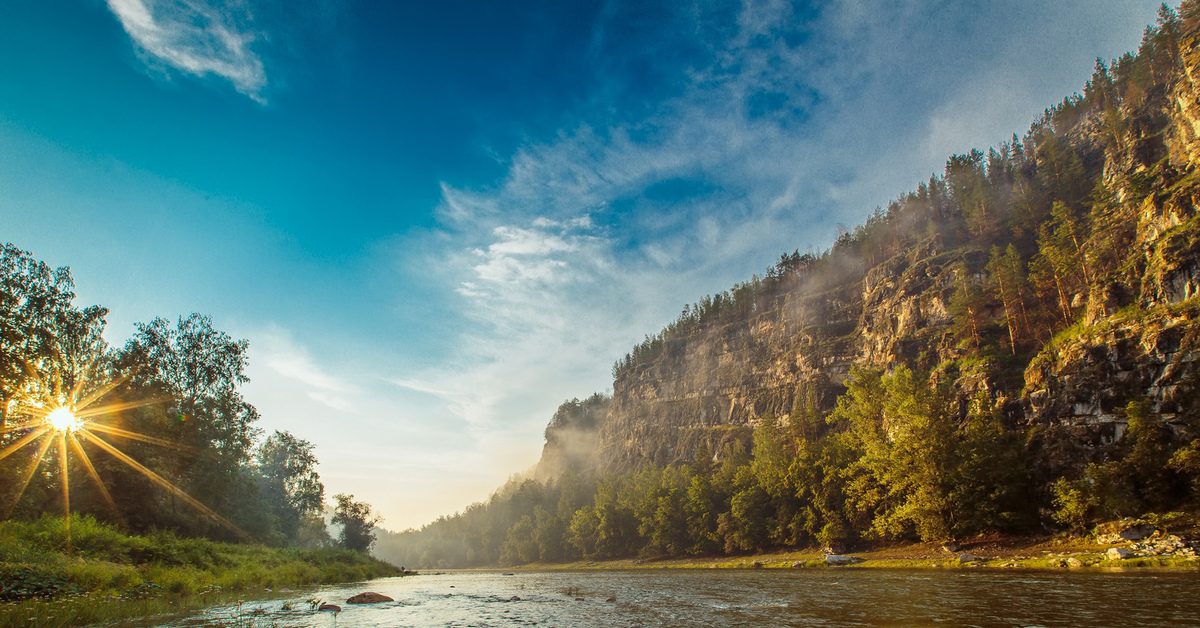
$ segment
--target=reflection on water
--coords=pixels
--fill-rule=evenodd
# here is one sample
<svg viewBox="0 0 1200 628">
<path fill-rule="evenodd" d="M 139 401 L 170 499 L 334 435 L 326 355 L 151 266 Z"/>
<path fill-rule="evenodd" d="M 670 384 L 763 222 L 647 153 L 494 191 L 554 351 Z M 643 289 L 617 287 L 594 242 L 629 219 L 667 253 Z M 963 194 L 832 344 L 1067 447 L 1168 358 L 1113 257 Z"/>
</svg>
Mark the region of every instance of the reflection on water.
<svg viewBox="0 0 1200 628">
<path fill-rule="evenodd" d="M 153 625 L 170 627 L 255 626 L 287 628 L 378 627 L 515 627 L 612 628 L 642 626 L 1096 626 L 1200 626 L 1200 573 L 1117 573 L 843 570 L 818 571 L 750 570 L 660 570 L 518 573 L 511 575 L 472 572 L 383 579 L 351 586 L 325 587 L 297 592 L 288 597 L 213 608 L 202 613 Z M 370 590 L 392 597 L 394 602 L 357 606 L 343 603 L 349 595 Z M 311 611 L 305 600 L 312 597 L 343 606 L 339 614 Z"/>
</svg>

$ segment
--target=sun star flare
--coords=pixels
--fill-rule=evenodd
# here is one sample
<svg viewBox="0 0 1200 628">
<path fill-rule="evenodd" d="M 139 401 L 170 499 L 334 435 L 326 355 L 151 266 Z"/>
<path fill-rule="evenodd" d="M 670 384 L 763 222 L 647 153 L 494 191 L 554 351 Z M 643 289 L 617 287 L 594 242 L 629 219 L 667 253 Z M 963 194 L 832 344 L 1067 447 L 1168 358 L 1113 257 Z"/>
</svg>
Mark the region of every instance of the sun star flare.
<svg viewBox="0 0 1200 628">
<path fill-rule="evenodd" d="M 57 432 L 69 433 L 77 430 L 82 426 L 82 422 L 67 407 L 61 407 L 49 413 L 45 418 L 45 423 L 49 425 Z"/>
</svg>

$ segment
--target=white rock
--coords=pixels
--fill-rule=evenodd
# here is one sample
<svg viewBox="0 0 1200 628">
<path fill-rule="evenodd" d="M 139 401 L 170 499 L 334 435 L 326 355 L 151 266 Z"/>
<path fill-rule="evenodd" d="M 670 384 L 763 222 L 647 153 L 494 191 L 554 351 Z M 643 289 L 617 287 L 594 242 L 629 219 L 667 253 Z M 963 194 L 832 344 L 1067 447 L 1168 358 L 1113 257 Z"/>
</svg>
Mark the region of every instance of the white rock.
<svg viewBox="0 0 1200 628">
<path fill-rule="evenodd" d="M 1135 555 L 1132 551 L 1122 548 L 1113 547 L 1108 549 L 1106 553 L 1106 557 L 1111 560 L 1120 560 L 1134 557 Z"/>
</svg>

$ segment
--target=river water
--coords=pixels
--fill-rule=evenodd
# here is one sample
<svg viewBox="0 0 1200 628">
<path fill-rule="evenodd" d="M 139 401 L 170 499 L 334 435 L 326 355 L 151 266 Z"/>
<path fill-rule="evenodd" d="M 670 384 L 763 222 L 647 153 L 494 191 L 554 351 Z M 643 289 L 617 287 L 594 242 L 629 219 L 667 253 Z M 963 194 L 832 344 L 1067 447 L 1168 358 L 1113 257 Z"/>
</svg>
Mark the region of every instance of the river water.
<svg viewBox="0 0 1200 628">
<path fill-rule="evenodd" d="M 370 627 L 523 627 L 600 628 L 706 626 L 723 627 L 806 626 L 978 626 L 982 627 L 1081 626 L 1200 626 L 1200 572 L 1106 573 L 959 570 L 929 571 L 838 569 L 808 570 L 687 570 L 660 570 L 489 573 L 461 572 L 382 579 L 354 585 L 314 588 L 271 599 L 211 608 L 198 614 L 147 624 L 172 628 L 192 628 L 220 626 L 298 628 Z M 367 590 L 391 596 L 396 601 L 369 605 L 348 605 L 345 598 Z M 339 614 L 310 611 L 308 597 L 343 606 Z"/>
</svg>

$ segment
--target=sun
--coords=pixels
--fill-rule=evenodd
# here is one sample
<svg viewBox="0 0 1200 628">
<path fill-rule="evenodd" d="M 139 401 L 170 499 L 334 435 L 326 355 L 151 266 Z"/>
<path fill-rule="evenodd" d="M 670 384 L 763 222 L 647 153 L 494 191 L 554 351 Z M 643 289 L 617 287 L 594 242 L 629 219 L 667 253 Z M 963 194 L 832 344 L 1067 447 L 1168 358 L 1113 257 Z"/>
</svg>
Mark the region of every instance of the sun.
<svg viewBox="0 0 1200 628">
<path fill-rule="evenodd" d="M 44 419 L 45 423 L 57 431 L 67 433 L 75 431 L 81 427 L 81 421 L 67 407 L 61 407 L 49 413 Z"/>
<path fill-rule="evenodd" d="M 244 532 L 178 487 L 123 452 L 103 438 L 101 434 L 163 446 L 186 452 L 192 450 L 177 443 L 127 430 L 111 424 L 118 412 L 167 401 L 166 396 L 102 405 L 93 405 L 128 378 L 122 375 L 98 386 L 88 395 L 81 394 L 85 381 L 82 377 L 68 397 L 46 406 L 38 404 L 27 413 L 27 419 L 7 426 L 0 424 L 0 461 L 31 444 L 36 444 L 37 452 L 28 458 L 17 482 L 16 496 L 5 513 L 0 513 L 0 520 L 8 518 L 53 445 L 57 443 L 64 513 L 68 543 L 70 538 L 70 484 L 68 474 L 68 451 L 72 452 L 89 476 L 116 517 L 121 520 L 120 511 L 81 444 L 89 443 L 102 450 L 201 512 L 244 538 L 249 538 Z M 58 406 L 48 412 L 43 408 Z"/>
</svg>

